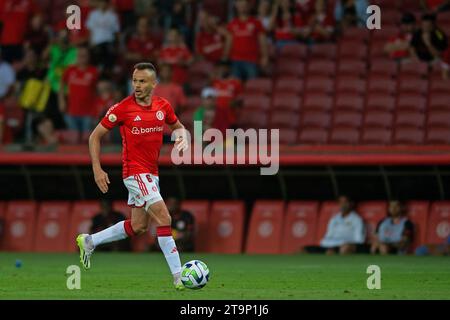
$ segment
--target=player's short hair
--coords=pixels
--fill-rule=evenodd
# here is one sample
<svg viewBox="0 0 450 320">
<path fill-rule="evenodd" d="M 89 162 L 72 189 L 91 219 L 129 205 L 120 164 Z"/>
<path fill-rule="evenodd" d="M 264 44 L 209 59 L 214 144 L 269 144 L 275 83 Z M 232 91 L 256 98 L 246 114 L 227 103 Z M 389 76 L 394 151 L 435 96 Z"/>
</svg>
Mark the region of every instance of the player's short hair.
<svg viewBox="0 0 450 320">
<path fill-rule="evenodd" d="M 134 65 L 134 70 L 147 70 L 155 72 L 156 75 L 156 69 L 154 65 L 152 63 L 148 62 L 142 62 L 140 63 L 136 63 L 138 64 Z"/>
</svg>

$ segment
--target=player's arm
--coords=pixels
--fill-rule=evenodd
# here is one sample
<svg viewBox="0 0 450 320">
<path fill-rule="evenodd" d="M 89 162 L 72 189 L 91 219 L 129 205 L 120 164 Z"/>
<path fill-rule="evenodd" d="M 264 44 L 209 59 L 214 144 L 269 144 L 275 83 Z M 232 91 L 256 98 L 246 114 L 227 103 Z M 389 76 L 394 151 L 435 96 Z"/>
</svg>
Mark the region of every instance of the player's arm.
<svg viewBox="0 0 450 320">
<path fill-rule="evenodd" d="M 186 133 L 186 130 L 183 124 L 178 120 L 173 124 L 168 124 L 169 128 L 176 134 L 175 145 L 178 151 L 183 151 L 187 150 L 188 146 L 188 141 Z"/>
<path fill-rule="evenodd" d="M 109 178 L 107 173 L 102 170 L 100 161 L 101 139 L 109 130 L 99 123 L 91 134 L 89 138 L 89 149 L 92 165 L 95 181 L 100 190 L 105 194 L 108 190 L 108 184 L 110 183 Z"/>
</svg>

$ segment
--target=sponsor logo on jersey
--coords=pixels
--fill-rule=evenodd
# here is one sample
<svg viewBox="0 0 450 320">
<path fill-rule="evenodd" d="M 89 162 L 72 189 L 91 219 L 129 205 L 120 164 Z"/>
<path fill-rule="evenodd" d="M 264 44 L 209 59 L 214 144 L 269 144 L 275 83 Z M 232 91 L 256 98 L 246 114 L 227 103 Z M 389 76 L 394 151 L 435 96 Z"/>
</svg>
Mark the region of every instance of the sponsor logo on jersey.
<svg viewBox="0 0 450 320">
<path fill-rule="evenodd" d="M 131 131 L 133 135 L 134 134 L 136 135 L 150 133 L 161 132 L 163 131 L 163 127 L 161 126 L 155 126 L 157 127 L 143 128 L 133 127 Z"/>
<path fill-rule="evenodd" d="M 164 113 L 161 111 L 157 111 L 156 114 L 156 118 L 159 120 L 163 120 L 164 118 Z"/>
<path fill-rule="evenodd" d="M 117 120 L 117 116 L 115 114 L 111 113 L 110 115 L 109 113 L 108 120 L 111 122 L 115 122 Z"/>
<path fill-rule="evenodd" d="M 133 121 L 141 121 L 142 120 L 138 114 Z"/>
</svg>

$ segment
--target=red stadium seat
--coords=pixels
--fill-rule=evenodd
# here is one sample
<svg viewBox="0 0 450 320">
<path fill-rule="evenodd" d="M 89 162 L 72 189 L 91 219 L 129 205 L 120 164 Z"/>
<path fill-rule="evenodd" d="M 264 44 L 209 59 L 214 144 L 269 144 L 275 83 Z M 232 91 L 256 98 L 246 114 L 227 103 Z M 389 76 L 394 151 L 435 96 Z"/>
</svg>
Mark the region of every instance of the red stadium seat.
<svg viewBox="0 0 450 320">
<path fill-rule="evenodd" d="M 32 251 L 35 237 L 35 224 L 37 213 L 37 204 L 33 201 L 10 201 L 7 206 L 5 220 L 3 249 L 7 251 Z"/>
<path fill-rule="evenodd" d="M 41 252 L 62 252 L 66 251 L 66 247 L 70 215 L 71 211 L 70 210 L 71 204 L 67 201 L 49 201 L 47 202 L 42 202 L 39 207 L 39 212 L 37 221 L 35 238 L 34 243 L 34 251 Z"/>
<path fill-rule="evenodd" d="M 272 104 L 272 110 L 277 110 L 277 112 L 280 110 L 298 111 L 300 109 L 300 105 L 301 101 L 300 97 L 294 94 L 284 93 L 278 93 L 274 95 L 274 96 Z"/>
<path fill-rule="evenodd" d="M 373 93 L 369 93 L 367 97 L 367 101 L 366 108 L 368 110 L 374 110 L 393 111 L 395 108 L 395 99 L 392 95 L 388 94 Z"/>
<path fill-rule="evenodd" d="M 383 41 L 387 42 L 390 38 L 397 35 L 399 31 L 399 27 L 393 26 L 384 25 L 383 21 L 382 21 L 383 25 L 384 26 L 380 29 L 376 30 L 373 31 L 372 36 L 372 41 Z M 388 13 L 383 12 L 381 16 L 382 16 L 382 19 Z"/>
<path fill-rule="evenodd" d="M 360 112 L 352 111 L 337 111 L 334 113 L 333 120 L 333 126 L 347 126 L 357 128 L 361 127 L 362 123 L 362 115 Z"/>
<path fill-rule="evenodd" d="M 339 44 L 339 55 L 340 63 L 342 63 L 342 59 L 355 60 L 365 60 L 367 57 L 367 46 L 362 44 L 358 42 L 350 41 L 341 41 Z"/>
<path fill-rule="evenodd" d="M 332 144 L 345 145 L 354 144 L 358 144 L 360 136 L 359 131 L 357 128 L 351 127 L 335 127 L 331 130 L 330 137 L 330 143 Z"/>
<path fill-rule="evenodd" d="M 371 0 L 371 4 L 380 6 L 381 8 L 391 11 L 394 9 L 400 9 L 401 7 L 401 1 L 403 0 Z"/>
<path fill-rule="evenodd" d="M 312 59 L 317 59 L 317 58 L 329 60 L 335 60 L 336 56 L 337 48 L 335 44 L 331 43 L 326 43 L 324 44 L 315 44 L 311 46 L 309 58 Z"/>
<path fill-rule="evenodd" d="M 326 112 L 316 111 L 310 111 L 308 112 L 304 112 L 302 115 L 301 128 L 310 127 L 323 128 L 327 128 L 330 126 L 331 122 L 331 117 L 330 113 Z"/>
<path fill-rule="evenodd" d="M 362 42 L 368 41 L 366 40 L 369 39 L 369 33 L 368 29 L 364 28 L 354 27 L 349 28 L 345 29 L 342 39 L 346 41 L 350 40 Z"/>
<path fill-rule="evenodd" d="M 428 114 L 427 126 L 430 128 L 433 127 L 443 127 L 450 128 L 450 110 L 448 111 L 444 111 L 436 110 L 438 111 L 431 110 Z"/>
<path fill-rule="evenodd" d="M 69 145 L 79 144 L 81 140 L 81 137 L 78 131 L 74 130 L 58 130 L 57 133 L 58 139 L 60 143 L 65 144 L 71 144 Z"/>
<path fill-rule="evenodd" d="M 370 50 L 370 60 L 378 60 L 383 59 L 387 57 L 387 53 L 384 50 L 385 44 L 386 46 L 386 41 L 384 40 L 373 40 L 371 41 Z M 377 71 L 375 70 L 374 70 L 375 72 Z"/>
<path fill-rule="evenodd" d="M 336 83 L 336 91 L 339 93 L 352 93 L 365 94 L 366 90 L 366 80 L 362 78 L 355 76 L 343 76 L 341 75 L 337 78 Z"/>
<path fill-rule="evenodd" d="M 398 85 L 399 92 L 405 93 L 426 94 L 428 91 L 428 81 L 424 79 L 411 78 L 410 76 L 404 76 L 402 75 L 399 79 L 399 87 Z"/>
<path fill-rule="evenodd" d="M 443 80 L 441 75 L 438 76 L 440 77 L 432 77 L 430 83 L 430 89 L 431 95 L 432 95 L 436 93 L 445 93 L 443 94 L 450 92 L 450 80 L 445 81 Z"/>
<path fill-rule="evenodd" d="M 392 10 L 388 10 L 384 7 L 382 7 L 384 11 L 383 12 L 381 16 L 381 21 L 382 25 L 394 25 L 398 23 L 401 18 L 401 14 L 398 9 L 397 11 L 396 9 Z M 396 27 L 392 27 L 392 32 L 391 36 L 395 36 L 398 32 L 398 28 Z M 374 30 L 374 35 L 375 35 L 380 31 L 387 27 L 384 27 L 380 30 Z"/>
<path fill-rule="evenodd" d="M 195 222 L 195 252 L 208 252 L 208 234 L 209 212 L 210 206 L 209 201 L 205 200 L 189 200 L 182 202 L 182 209 L 190 212 L 194 216 Z"/>
<path fill-rule="evenodd" d="M 245 252 L 251 254 L 278 254 L 281 250 L 281 240 L 284 215 L 284 201 L 257 200 L 254 204 L 251 214 Z"/>
<path fill-rule="evenodd" d="M 365 76 L 367 72 L 366 62 L 359 60 L 349 59 L 343 60 L 341 59 L 338 64 L 337 74 L 341 76 L 346 75 L 361 76 Z"/>
<path fill-rule="evenodd" d="M 290 201 L 288 205 L 282 233 L 282 239 L 281 252 L 286 254 L 295 253 L 301 251 L 304 246 L 312 245 L 315 244 L 317 223 L 318 217 L 319 203 L 315 201 Z"/>
<path fill-rule="evenodd" d="M 336 72 L 336 63 L 333 61 L 322 59 L 315 59 L 313 60 L 309 60 L 307 67 L 308 76 L 318 75 L 323 76 L 334 76 Z"/>
<path fill-rule="evenodd" d="M 408 217 L 414 225 L 414 234 L 412 246 L 414 250 L 418 245 L 426 243 L 426 235 L 428 218 L 429 202 L 427 201 L 410 201 L 406 203 L 406 211 Z"/>
<path fill-rule="evenodd" d="M 450 144 L 450 128 L 429 128 L 427 131 L 426 143 L 429 144 Z"/>
<path fill-rule="evenodd" d="M 368 86 L 368 91 L 371 93 L 387 93 L 391 94 L 395 93 L 396 89 L 396 81 L 388 77 L 384 76 L 371 75 L 369 79 Z"/>
<path fill-rule="evenodd" d="M 297 112 L 285 111 L 281 110 L 283 111 L 274 111 L 272 114 L 270 121 L 270 127 L 273 128 L 298 128 L 299 122 L 299 116 Z"/>
<path fill-rule="evenodd" d="M 407 76 L 420 78 L 421 77 L 425 77 L 427 76 L 429 71 L 429 67 L 427 63 L 423 63 L 417 62 L 415 63 L 405 63 L 400 65 L 400 76 Z"/>
<path fill-rule="evenodd" d="M 392 133 L 390 129 L 380 128 L 364 128 L 361 141 L 362 144 L 373 145 L 373 144 L 378 145 L 387 145 L 391 144 L 392 140 Z"/>
<path fill-rule="evenodd" d="M 335 109 L 341 111 L 341 110 L 345 110 L 349 111 L 349 110 L 361 112 L 364 108 L 364 98 L 360 94 L 352 93 L 341 93 L 336 96 L 335 107 Z"/>
<path fill-rule="evenodd" d="M 406 144 L 408 145 L 423 144 L 424 140 L 424 134 L 423 130 L 417 128 L 405 127 L 399 127 L 395 129 L 394 138 L 394 143 L 397 144 Z"/>
<path fill-rule="evenodd" d="M 75 241 L 77 235 L 81 233 L 89 233 L 92 223 L 91 219 L 100 212 L 100 205 L 98 201 L 78 201 L 73 204 L 72 209 L 72 213 L 70 218 L 68 235 L 67 239 L 66 248 L 67 251 L 72 252 L 76 251 L 77 247 Z"/>
<path fill-rule="evenodd" d="M 420 1 L 414 0 L 403 0 L 402 2 L 402 6 L 401 8 L 406 11 L 417 11 L 422 10 L 421 4 Z"/>
<path fill-rule="evenodd" d="M 249 110 L 247 111 L 243 110 L 240 114 L 238 121 L 238 124 L 243 126 L 247 128 L 267 128 L 268 126 L 269 120 L 269 116 L 267 112 L 262 112 L 258 110 Z"/>
<path fill-rule="evenodd" d="M 247 110 L 251 109 L 256 110 L 262 111 L 271 109 L 270 108 L 271 102 L 269 97 L 262 95 L 258 94 L 260 95 L 244 95 L 243 97 L 243 101 L 244 109 Z"/>
<path fill-rule="evenodd" d="M 283 60 L 287 58 L 292 59 L 303 59 L 307 56 L 308 52 L 308 49 L 306 45 L 300 44 L 290 44 L 282 47 L 279 54 L 279 59 Z"/>
<path fill-rule="evenodd" d="M 388 128 L 392 127 L 393 121 L 393 115 L 391 112 L 374 110 L 370 110 L 366 112 L 364 120 L 364 126 L 366 127 L 370 127 L 375 128 L 373 127 L 382 128 Z"/>
<path fill-rule="evenodd" d="M 189 68 L 189 72 L 190 76 L 199 77 L 197 76 L 204 77 L 202 76 L 207 77 L 213 73 L 214 71 L 214 64 L 206 60 L 198 60 L 193 63 Z"/>
<path fill-rule="evenodd" d="M 246 82 L 244 90 L 245 94 L 261 94 L 270 95 L 272 91 L 272 83 L 271 79 L 265 78 L 256 78 L 254 79 L 250 79 Z"/>
<path fill-rule="evenodd" d="M 424 112 L 426 108 L 427 99 L 422 95 L 420 94 L 404 93 L 406 94 L 399 94 L 397 102 L 397 110 L 401 109 L 404 110 L 409 110 L 419 112 Z"/>
<path fill-rule="evenodd" d="M 383 201 L 367 201 L 365 202 L 360 202 L 357 207 L 357 211 L 363 219 L 365 223 L 366 229 L 366 233 L 368 242 L 371 243 L 375 240 L 375 232 L 377 224 L 384 218 L 387 216 L 387 203 Z"/>
<path fill-rule="evenodd" d="M 305 66 L 303 62 L 301 61 L 289 59 L 282 59 L 277 61 L 275 69 L 275 74 L 276 72 L 277 77 L 288 77 L 303 78 L 305 74 Z"/>
<path fill-rule="evenodd" d="M 216 253 L 222 253 L 237 254 L 242 252 L 244 219 L 245 209 L 243 201 L 213 201 L 209 222 L 209 241 L 208 239 L 210 251 Z"/>
<path fill-rule="evenodd" d="M 296 141 L 298 130 L 296 129 L 292 129 L 280 128 L 279 137 L 280 144 L 287 145 L 294 144 Z"/>
<path fill-rule="evenodd" d="M 331 110 L 333 102 L 332 98 L 328 95 L 324 94 L 315 93 L 311 94 L 307 94 L 305 97 L 303 107 L 305 110 L 308 109 L 327 111 Z"/>
<path fill-rule="evenodd" d="M 386 58 L 385 59 L 381 58 L 379 58 L 371 61 L 370 66 L 370 73 L 373 75 L 378 75 L 388 77 L 396 76 L 398 72 L 398 67 L 397 63 L 393 61 Z"/>
<path fill-rule="evenodd" d="M 406 127 L 407 126 L 419 128 L 423 128 L 425 123 L 425 114 L 420 112 L 412 111 L 398 111 L 396 115 L 396 119 L 395 124 L 397 126 L 402 126 Z"/>
<path fill-rule="evenodd" d="M 340 212 L 339 204 L 335 201 L 326 201 L 324 202 L 323 202 L 320 208 L 316 232 L 316 244 L 319 245 L 324 236 L 325 236 L 328 224 L 331 218 Z"/>
<path fill-rule="evenodd" d="M 431 244 L 440 244 L 447 243 L 447 239 L 450 234 L 450 201 L 437 201 L 432 203 L 428 220 L 426 243 Z"/>
<path fill-rule="evenodd" d="M 328 140 L 328 132 L 325 130 L 321 128 L 306 128 L 302 129 L 299 135 L 299 143 L 304 144 L 326 144 Z"/>
<path fill-rule="evenodd" d="M 303 80 L 295 78 L 291 78 L 289 77 L 287 78 L 280 78 L 276 81 L 275 88 L 275 94 L 286 93 L 294 94 L 296 95 L 300 95 L 303 91 Z"/>
<path fill-rule="evenodd" d="M 305 91 L 309 93 L 332 93 L 334 90 L 334 80 L 325 76 L 317 75 L 313 75 L 315 76 L 309 76 L 306 80 Z"/>
<path fill-rule="evenodd" d="M 449 105 L 450 97 L 450 93 L 446 92 L 448 93 L 434 93 L 430 95 L 429 107 L 429 111 L 430 109 L 441 110 L 450 110 L 450 103 Z"/>
</svg>

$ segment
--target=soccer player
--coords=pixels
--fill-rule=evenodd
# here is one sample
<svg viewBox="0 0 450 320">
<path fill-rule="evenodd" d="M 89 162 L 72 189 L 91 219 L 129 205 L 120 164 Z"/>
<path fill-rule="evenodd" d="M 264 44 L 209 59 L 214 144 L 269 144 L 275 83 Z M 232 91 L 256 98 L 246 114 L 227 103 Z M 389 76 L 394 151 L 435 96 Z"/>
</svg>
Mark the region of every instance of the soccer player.
<svg viewBox="0 0 450 320">
<path fill-rule="evenodd" d="M 184 127 L 177 118 L 170 104 L 163 98 L 153 95 L 153 91 L 157 84 L 157 77 L 155 67 L 150 63 L 138 63 L 134 68 L 132 82 L 134 93 L 119 103 L 111 107 L 91 134 L 89 140 L 89 147 L 95 181 L 101 192 L 106 193 L 110 182 L 108 175 L 101 167 L 100 158 L 100 139 L 114 127 L 119 125 L 123 143 L 123 181 L 129 193 L 128 205 L 132 207 L 131 219 L 120 222 L 108 228 L 93 234 L 80 234 L 76 240 L 80 250 L 80 260 L 85 269 L 89 269 L 91 265 L 90 258 L 96 246 L 141 234 L 146 232 L 151 217 L 156 221 L 158 242 L 173 276 L 175 288 L 181 291 L 184 287 L 180 280 L 181 264 L 178 251 L 171 230 L 171 217 L 159 191 L 158 176 L 158 159 L 163 137 L 163 126 L 165 122 L 176 135 L 175 148 L 179 151 L 187 151 L 188 145 Z"/>
</svg>

